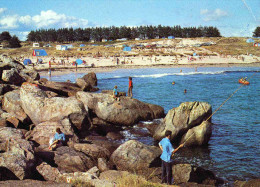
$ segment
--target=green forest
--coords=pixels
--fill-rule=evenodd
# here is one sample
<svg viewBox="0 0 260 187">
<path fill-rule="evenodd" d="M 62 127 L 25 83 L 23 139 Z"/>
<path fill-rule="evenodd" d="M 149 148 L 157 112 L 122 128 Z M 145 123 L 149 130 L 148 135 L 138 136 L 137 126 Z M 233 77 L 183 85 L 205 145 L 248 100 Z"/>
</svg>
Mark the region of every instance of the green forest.
<svg viewBox="0 0 260 187">
<path fill-rule="evenodd" d="M 220 37 L 221 35 L 219 31 L 216 27 L 208 26 L 210 27 L 189 27 L 173 26 L 175 27 L 157 25 L 159 26 L 150 26 L 128 27 L 124 26 L 118 27 L 113 26 L 109 27 L 102 27 L 84 28 L 86 29 L 78 28 L 75 29 L 71 28 L 49 29 L 42 29 L 30 32 L 27 37 L 27 41 L 46 42 L 68 42 L 83 41 L 87 42 L 91 40 L 94 40 L 98 42 L 103 39 L 110 40 L 114 40 L 122 38 L 131 39 L 139 38 L 144 39 L 166 38 L 170 36 L 185 38 L 206 37 Z"/>
</svg>

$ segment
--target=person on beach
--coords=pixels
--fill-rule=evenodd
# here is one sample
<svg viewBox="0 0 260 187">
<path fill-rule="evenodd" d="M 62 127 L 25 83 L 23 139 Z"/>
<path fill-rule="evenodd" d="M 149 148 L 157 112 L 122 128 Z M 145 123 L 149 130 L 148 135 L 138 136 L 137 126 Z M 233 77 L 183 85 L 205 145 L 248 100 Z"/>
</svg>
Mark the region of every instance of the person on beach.
<svg viewBox="0 0 260 187">
<path fill-rule="evenodd" d="M 113 90 L 113 97 L 114 99 L 119 101 L 120 99 L 119 100 L 119 95 L 117 90 L 117 86 L 115 86 Z"/>
<path fill-rule="evenodd" d="M 133 96 L 132 92 L 133 86 L 132 77 L 129 77 L 129 84 L 128 93 L 128 97 L 132 98 Z"/>
<path fill-rule="evenodd" d="M 60 130 L 60 128 L 56 128 L 56 132 L 53 138 L 52 137 L 49 143 L 50 143 L 49 149 L 52 150 L 56 149 L 57 148 L 62 146 L 65 141 L 65 134 L 61 132 L 63 131 Z"/>
<path fill-rule="evenodd" d="M 181 144 L 178 148 L 174 149 L 170 141 L 171 136 L 172 132 L 168 130 L 166 130 L 165 134 L 165 138 L 164 138 L 159 142 L 159 146 L 162 151 L 162 153 L 160 157 L 162 161 L 162 183 L 166 183 L 169 185 L 171 185 L 173 180 L 172 179 L 172 161 L 173 163 L 172 157 L 176 151 L 177 152 L 182 146 L 183 148 L 184 144 Z"/>
</svg>

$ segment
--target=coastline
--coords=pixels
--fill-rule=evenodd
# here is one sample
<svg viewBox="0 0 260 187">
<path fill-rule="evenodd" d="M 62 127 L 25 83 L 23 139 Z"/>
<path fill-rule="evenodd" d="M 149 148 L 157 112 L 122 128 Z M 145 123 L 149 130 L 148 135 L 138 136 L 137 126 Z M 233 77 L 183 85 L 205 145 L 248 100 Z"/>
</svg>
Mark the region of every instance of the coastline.
<svg viewBox="0 0 260 187">
<path fill-rule="evenodd" d="M 160 64 L 140 65 L 122 65 L 106 66 L 92 67 L 78 66 L 77 68 L 77 72 L 75 66 L 67 66 L 63 67 L 59 66 L 53 66 L 51 69 L 51 75 L 54 76 L 62 75 L 66 74 L 75 73 L 79 73 L 100 72 L 108 72 L 120 69 L 131 69 L 152 68 L 186 68 L 207 67 L 260 67 L 260 62 L 256 62 L 252 63 L 206 63 L 186 64 Z M 42 76 L 46 76 L 50 74 L 48 74 L 49 69 L 47 66 L 43 68 L 35 68 L 40 74 Z"/>
</svg>

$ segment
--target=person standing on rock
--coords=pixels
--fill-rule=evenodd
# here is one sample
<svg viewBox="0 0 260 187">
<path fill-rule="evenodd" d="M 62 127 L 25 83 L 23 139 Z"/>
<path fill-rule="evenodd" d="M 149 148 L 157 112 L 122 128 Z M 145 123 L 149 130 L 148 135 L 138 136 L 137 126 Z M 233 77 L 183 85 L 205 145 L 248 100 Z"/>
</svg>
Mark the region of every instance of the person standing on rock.
<svg viewBox="0 0 260 187">
<path fill-rule="evenodd" d="M 169 185 L 173 184 L 172 183 L 172 157 L 174 154 L 174 153 L 178 151 L 178 149 L 184 146 L 184 144 L 181 144 L 178 148 L 174 149 L 170 141 L 170 139 L 172 132 L 168 130 L 166 130 L 165 134 L 165 138 L 164 138 L 159 142 L 159 146 L 162 151 L 161 157 L 160 157 L 162 161 L 162 183 L 166 183 Z"/>
<path fill-rule="evenodd" d="M 128 93 L 128 97 L 132 98 L 133 96 L 132 92 L 133 86 L 132 77 L 129 77 L 129 84 Z"/>
<path fill-rule="evenodd" d="M 49 149 L 52 150 L 53 150 L 61 146 L 62 146 L 65 141 L 65 134 L 61 132 L 63 131 L 60 130 L 60 128 L 56 128 L 56 132 L 54 136 L 55 137 L 50 140 L 50 144 Z"/>
</svg>

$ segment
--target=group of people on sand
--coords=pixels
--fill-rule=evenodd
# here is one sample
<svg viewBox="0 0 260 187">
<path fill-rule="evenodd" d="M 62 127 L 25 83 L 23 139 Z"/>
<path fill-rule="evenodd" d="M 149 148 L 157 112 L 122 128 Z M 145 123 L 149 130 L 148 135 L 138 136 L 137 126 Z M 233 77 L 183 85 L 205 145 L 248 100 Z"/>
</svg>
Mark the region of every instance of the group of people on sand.
<svg viewBox="0 0 260 187">
<path fill-rule="evenodd" d="M 128 97 L 132 98 L 133 97 L 133 93 L 132 92 L 133 86 L 132 77 L 129 77 L 129 82 L 128 93 Z M 114 86 L 113 93 L 113 97 L 116 101 L 120 101 L 119 94 L 119 92 L 117 90 L 117 86 L 118 85 Z"/>
</svg>

